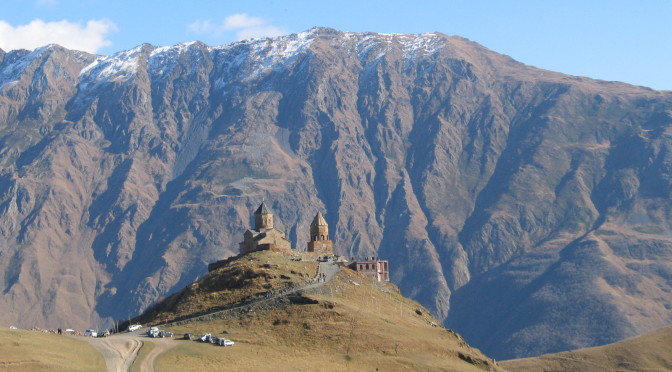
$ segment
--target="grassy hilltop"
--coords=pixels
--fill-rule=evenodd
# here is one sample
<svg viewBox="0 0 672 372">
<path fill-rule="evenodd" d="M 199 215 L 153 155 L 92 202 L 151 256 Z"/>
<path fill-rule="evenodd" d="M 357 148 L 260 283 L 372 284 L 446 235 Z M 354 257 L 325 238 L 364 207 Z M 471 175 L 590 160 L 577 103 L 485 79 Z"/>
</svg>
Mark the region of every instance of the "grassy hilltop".
<svg viewBox="0 0 672 372">
<path fill-rule="evenodd" d="M 144 319 L 160 323 L 162 319 L 183 318 L 188 312 L 201 312 L 205 309 L 230 305 L 255 295 L 263 299 L 250 305 L 236 307 L 189 321 L 180 321 L 165 327 L 179 335 L 188 332 L 198 335 L 208 333 L 236 341 L 235 347 L 226 348 L 179 340 L 173 341 L 178 345 L 157 358 L 156 365 L 160 370 L 203 370 L 225 366 L 233 370 L 321 370 L 325 371 L 366 370 L 443 370 L 448 371 L 499 370 L 492 360 L 470 346 L 458 335 L 441 327 L 428 311 L 416 302 L 403 297 L 395 285 L 372 281 L 345 268 L 322 287 L 268 299 L 262 296 L 269 291 L 278 291 L 292 283 L 307 283 L 317 272 L 317 262 L 295 262 L 277 252 L 257 252 L 232 260 L 224 267 L 214 271 L 156 306 Z"/>
</svg>

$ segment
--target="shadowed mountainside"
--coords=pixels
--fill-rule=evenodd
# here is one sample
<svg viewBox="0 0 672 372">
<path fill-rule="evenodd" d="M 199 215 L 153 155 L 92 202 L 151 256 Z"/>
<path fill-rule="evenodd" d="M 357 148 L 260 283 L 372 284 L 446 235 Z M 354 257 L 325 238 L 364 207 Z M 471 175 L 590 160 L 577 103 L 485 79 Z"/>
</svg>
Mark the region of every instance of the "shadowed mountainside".
<svg viewBox="0 0 672 372">
<path fill-rule="evenodd" d="M 672 322 L 672 243 L 670 223 L 672 93 L 564 75 L 527 66 L 461 38 L 442 35 L 361 34 L 318 28 L 300 34 L 212 47 L 197 42 L 168 47 L 142 46 L 110 56 L 93 56 L 52 45 L 32 51 L 0 51 L 0 285 L 0 321 L 27 326 L 39 324 L 83 327 L 109 317 L 125 318 L 146 308 L 159 298 L 184 287 L 206 271 L 206 263 L 237 253 L 237 244 L 258 202 L 267 200 L 295 247 L 304 248 L 311 218 L 320 209 L 330 224 L 337 253 L 348 257 L 379 256 L 390 260 L 392 282 L 487 354 L 499 359 L 533 355 L 607 343 L 662 327 Z"/>
</svg>

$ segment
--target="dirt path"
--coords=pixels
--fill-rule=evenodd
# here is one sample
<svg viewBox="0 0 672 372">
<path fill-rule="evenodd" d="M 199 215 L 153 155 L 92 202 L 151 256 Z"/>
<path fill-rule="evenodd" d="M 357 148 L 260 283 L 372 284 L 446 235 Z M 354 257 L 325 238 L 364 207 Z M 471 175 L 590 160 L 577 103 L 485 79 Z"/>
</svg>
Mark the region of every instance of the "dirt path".
<svg viewBox="0 0 672 372">
<path fill-rule="evenodd" d="M 318 273 L 325 275 L 325 280 L 316 282 L 297 289 L 294 292 L 301 290 L 307 290 L 321 287 L 330 282 L 333 277 L 340 271 L 340 266 L 336 265 L 332 260 L 328 262 L 323 262 L 319 263 L 319 269 Z"/>
<path fill-rule="evenodd" d="M 155 344 L 155 346 L 140 362 L 140 371 L 145 372 L 151 372 L 155 370 L 154 366 L 156 358 L 163 353 L 176 345 L 171 338 L 157 338 L 155 339 L 142 336 L 140 331 L 130 333 L 123 333 L 104 338 L 97 338 L 87 337 L 84 339 L 101 352 L 106 362 L 108 372 L 128 372 L 136 360 L 139 352 L 143 344 L 147 342 Z"/>
<path fill-rule="evenodd" d="M 154 339 L 148 342 L 151 342 L 155 344 L 154 349 L 141 360 L 140 369 L 141 372 L 151 372 L 155 371 L 155 366 L 154 364 L 157 357 L 163 353 L 176 345 L 172 338 L 166 339 Z"/>
<path fill-rule="evenodd" d="M 108 372 L 128 372 L 130 368 L 137 357 L 139 351 L 143 344 L 141 340 L 136 337 L 112 336 L 114 337 L 98 338 L 86 337 L 86 341 L 100 351 L 106 362 Z"/>
</svg>

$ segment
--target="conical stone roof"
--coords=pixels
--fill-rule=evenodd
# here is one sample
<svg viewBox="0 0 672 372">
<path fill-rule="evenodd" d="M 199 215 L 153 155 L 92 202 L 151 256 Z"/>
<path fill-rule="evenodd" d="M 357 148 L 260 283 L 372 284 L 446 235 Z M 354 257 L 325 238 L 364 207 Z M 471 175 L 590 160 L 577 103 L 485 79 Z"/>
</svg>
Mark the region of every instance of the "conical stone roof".
<svg viewBox="0 0 672 372">
<path fill-rule="evenodd" d="M 268 207 L 266 206 L 264 202 L 262 202 L 260 206 L 258 208 L 254 213 L 255 215 L 258 214 L 272 214 L 272 213 Z"/>
<path fill-rule="evenodd" d="M 326 226 L 328 225 L 326 221 L 323 217 L 321 213 L 321 212 L 318 211 L 311 224 L 311 226 Z"/>
</svg>

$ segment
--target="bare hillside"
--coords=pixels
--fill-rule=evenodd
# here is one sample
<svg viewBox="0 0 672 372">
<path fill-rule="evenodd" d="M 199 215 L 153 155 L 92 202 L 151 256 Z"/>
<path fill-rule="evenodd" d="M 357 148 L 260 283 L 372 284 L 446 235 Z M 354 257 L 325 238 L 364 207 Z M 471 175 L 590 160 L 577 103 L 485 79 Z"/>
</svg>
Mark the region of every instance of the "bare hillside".
<svg viewBox="0 0 672 372">
<path fill-rule="evenodd" d="M 536 357 L 502 362 L 501 364 L 511 371 L 529 372 L 538 371 L 552 372 L 569 371 L 603 372 L 614 371 L 672 371 L 672 326 L 641 336 L 604 346 Z"/>
</svg>

